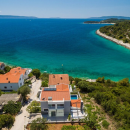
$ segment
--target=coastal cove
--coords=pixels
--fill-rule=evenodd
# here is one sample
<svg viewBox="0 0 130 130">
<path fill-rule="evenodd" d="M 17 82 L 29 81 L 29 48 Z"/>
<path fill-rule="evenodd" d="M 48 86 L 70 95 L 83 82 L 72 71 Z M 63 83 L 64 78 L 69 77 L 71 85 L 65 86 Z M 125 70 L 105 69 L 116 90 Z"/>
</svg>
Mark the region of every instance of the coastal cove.
<svg viewBox="0 0 130 130">
<path fill-rule="evenodd" d="M 130 61 L 129 59 L 130 55 L 130 51 L 127 49 L 99 36 L 94 33 L 101 27 L 106 26 L 106 24 L 83 24 L 84 19 L 11 19 L 9 20 L 1 19 L 0 24 L 0 29 L 1 27 L 0 33 L 1 37 L 0 38 L 0 61 L 1 61 L 13 66 L 20 66 L 24 68 L 38 68 L 43 72 L 45 71 L 49 73 L 67 73 L 74 77 L 88 78 L 95 79 L 104 76 L 106 80 L 109 78 L 112 80 L 117 81 L 126 77 L 130 78 L 130 71 L 129 67 Z"/>
</svg>

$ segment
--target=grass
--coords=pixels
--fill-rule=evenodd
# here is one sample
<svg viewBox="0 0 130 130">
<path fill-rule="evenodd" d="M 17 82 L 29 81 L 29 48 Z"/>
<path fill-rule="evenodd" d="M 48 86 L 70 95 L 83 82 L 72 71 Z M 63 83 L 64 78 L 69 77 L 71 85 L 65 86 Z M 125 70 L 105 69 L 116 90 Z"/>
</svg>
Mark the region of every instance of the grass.
<svg viewBox="0 0 130 130">
<path fill-rule="evenodd" d="M 104 128 L 108 129 L 108 127 L 110 124 L 105 120 L 103 120 L 102 125 Z"/>
</svg>

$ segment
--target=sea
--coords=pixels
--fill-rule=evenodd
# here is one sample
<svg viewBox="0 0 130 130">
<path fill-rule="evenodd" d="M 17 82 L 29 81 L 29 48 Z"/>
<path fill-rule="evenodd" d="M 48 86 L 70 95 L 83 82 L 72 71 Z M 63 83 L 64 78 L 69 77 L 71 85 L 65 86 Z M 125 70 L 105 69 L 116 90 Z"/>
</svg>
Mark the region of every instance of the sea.
<svg viewBox="0 0 130 130">
<path fill-rule="evenodd" d="M 69 74 L 70 76 L 77 77 L 85 79 L 89 78 L 91 79 L 95 79 L 99 77 L 105 77 L 105 79 L 110 79 L 114 81 L 120 80 L 124 78 L 130 78 L 130 50 L 113 42 L 103 38 L 99 36 L 94 32 L 101 27 L 106 26 L 106 24 L 84 24 L 84 21 L 88 21 L 92 19 L 30 19 L 0 19 L 0 61 L 13 66 L 20 66 L 24 68 L 32 68 L 32 69 L 36 68 L 41 70 L 41 72 L 56 74 Z"/>
</svg>

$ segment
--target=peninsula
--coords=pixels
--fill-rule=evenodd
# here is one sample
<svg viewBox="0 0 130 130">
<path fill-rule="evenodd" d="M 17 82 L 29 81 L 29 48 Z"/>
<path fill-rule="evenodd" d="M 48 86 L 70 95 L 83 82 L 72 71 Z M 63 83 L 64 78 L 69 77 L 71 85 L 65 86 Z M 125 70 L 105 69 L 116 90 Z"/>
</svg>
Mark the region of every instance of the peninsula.
<svg viewBox="0 0 130 130">
<path fill-rule="evenodd" d="M 128 22 L 128 20 L 126 21 L 117 23 L 114 25 L 102 27 L 98 30 L 96 31 L 96 35 L 97 34 L 116 43 L 125 47 L 129 49 L 130 49 L 130 19 Z"/>
</svg>

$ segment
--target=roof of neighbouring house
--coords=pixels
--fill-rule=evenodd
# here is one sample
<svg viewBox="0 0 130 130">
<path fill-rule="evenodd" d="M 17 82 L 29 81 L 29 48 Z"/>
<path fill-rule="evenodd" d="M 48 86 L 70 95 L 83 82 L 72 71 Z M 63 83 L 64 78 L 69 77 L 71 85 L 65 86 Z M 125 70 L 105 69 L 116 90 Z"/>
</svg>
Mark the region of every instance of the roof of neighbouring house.
<svg viewBox="0 0 130 130">
<path fill-rule="evenodd" d="M 10 70 L 11 71 L 5 74 L 1 74 L 0 77 L 0 83 L 18 83 L 21 76 L 22 75 L 24 75 L 27 69 L 24 69 L 20 67 L 16 67 L 18 68 L 14 68 Z"/>
<path fill-rule="evenodd" d="M 69 75 L 67 74 L 50 74 L 49 77 L 49 85 L 55 85 L 65 83 L 63 84 L 68 84 L 68 86 L 70 82 L 69 81 Z"/>
<path fill-rule="evenodd" d="M 9 100 L 10 102 L 11 100 L 15 102 L 18 101 L 22 100 L 21 99 L 21 93 L 20 95 L 16 94 L 2 94 L 0 97 L 0 105 L 5 104 L 7 104 Z"/>
<path fill-rule="evenodd" d="M 0 66 L 5 63 L 0 62 Z"/>
<path fill-rule="evenodd" d="M 10 71 L 10 73 L 15 74 L 16 73 L 20 73 L 24 75 L 27 69 L 26 69 L 19 67 L 15 67 L 17 68 L 12 68 Z"/>
<path fill-rule="evenodd" d="M 71 105 L 72 107 L 76 107 L 80 108 L 81 106 L 81 99 L 77 99 L 79 100 L 71 100 Z"/>
</svg>

